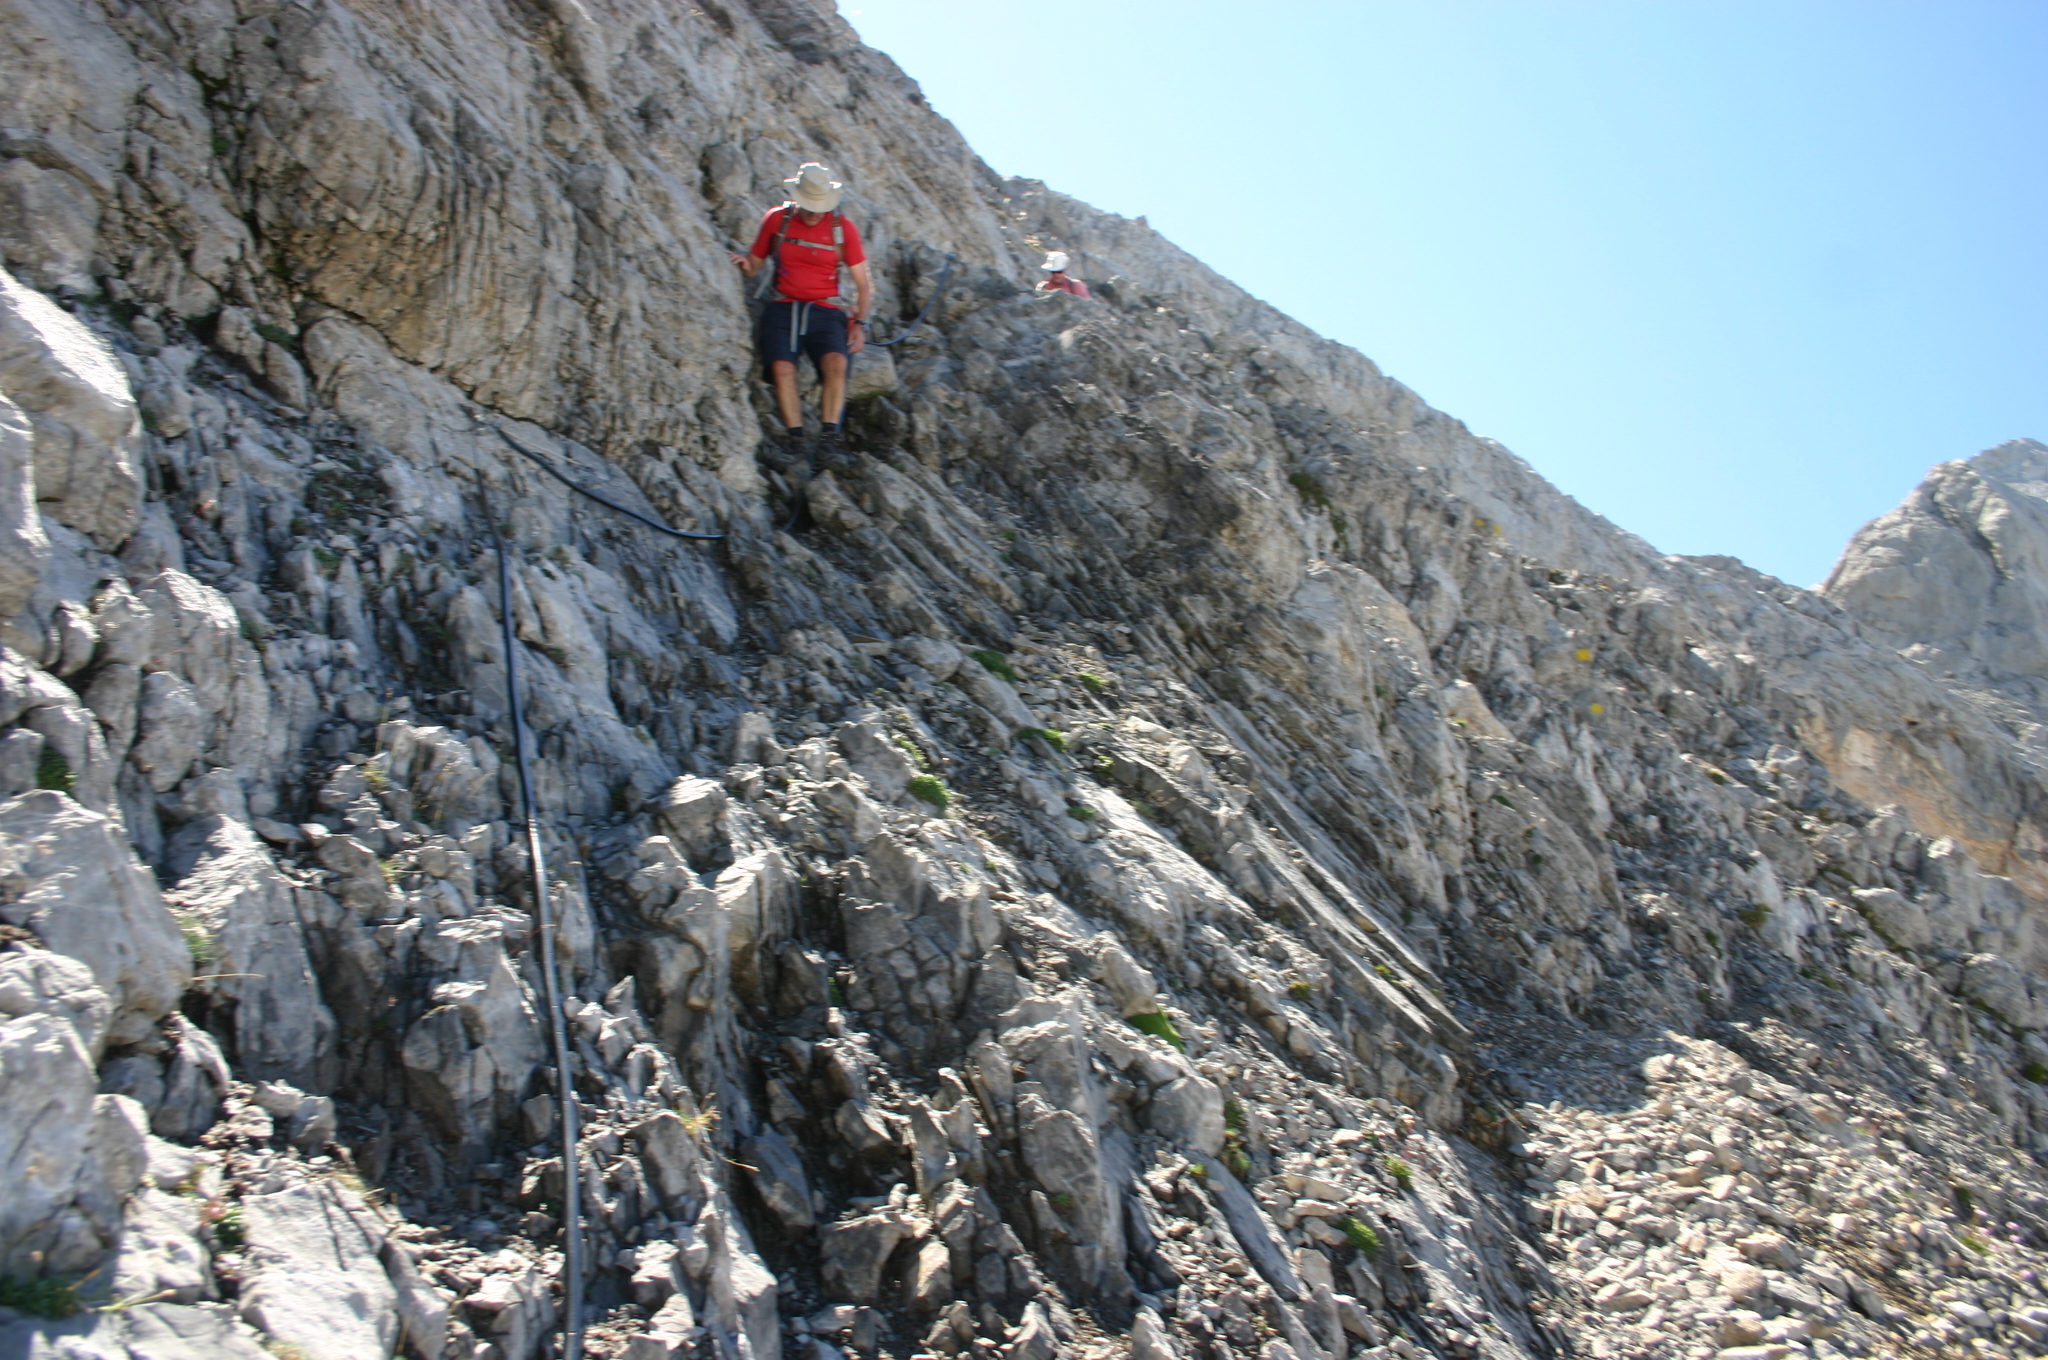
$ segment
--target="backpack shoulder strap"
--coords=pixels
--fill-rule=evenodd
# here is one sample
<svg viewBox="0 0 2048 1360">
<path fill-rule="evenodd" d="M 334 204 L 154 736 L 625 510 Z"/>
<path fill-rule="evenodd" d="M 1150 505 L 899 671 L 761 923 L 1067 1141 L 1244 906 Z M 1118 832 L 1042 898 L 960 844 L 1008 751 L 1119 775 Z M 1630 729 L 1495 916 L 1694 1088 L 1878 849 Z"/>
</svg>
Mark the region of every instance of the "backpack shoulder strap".
<svg viewBox="0 0 2048 1360">
<path fill-rule="evenodd" d="M 761 274 L 761 281 L 754 294 L 756 300 L 767 299 L 776 294 L 775 277 L 779 270 L 780 250 L 787 238 L 793 204 L 785 203 L 780 210 L 781 215 L 773 241 Z"/>
</svg>

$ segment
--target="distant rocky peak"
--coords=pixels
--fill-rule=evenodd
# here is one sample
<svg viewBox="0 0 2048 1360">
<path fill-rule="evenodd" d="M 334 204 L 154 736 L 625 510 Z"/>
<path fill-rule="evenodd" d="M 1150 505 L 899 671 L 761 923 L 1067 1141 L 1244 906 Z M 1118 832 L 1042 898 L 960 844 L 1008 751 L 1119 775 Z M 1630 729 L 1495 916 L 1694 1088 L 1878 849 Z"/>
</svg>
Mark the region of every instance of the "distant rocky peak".
<svg viewBox="0 0 2048 1360">
<path fill-rule="evenodd" d="M 1833 601 L 1925 662 L 1959 678 L 1990 684 L 2027 703 L 2037 717 L 2048 709 L 2048 446 L 2029 438 L 2006 442 L 1969 459 L 1940 464 L 1896 507 L 1855 534 L 1821 591 Z"/>
</svg>

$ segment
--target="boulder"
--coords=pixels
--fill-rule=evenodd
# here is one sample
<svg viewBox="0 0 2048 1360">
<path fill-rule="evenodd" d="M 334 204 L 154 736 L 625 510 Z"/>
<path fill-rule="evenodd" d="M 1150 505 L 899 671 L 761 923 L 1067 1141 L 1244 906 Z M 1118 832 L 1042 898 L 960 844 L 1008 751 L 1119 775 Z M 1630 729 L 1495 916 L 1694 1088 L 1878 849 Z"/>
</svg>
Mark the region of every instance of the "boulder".
<svg viewBox="0 0 2048 1360">
<path fill-rule="evenodd" d="M 103 551 L 117 550 L 134 531 L 139 519 L 144 484 L 137 452 L 142 438 L 140 416 L 125 373 L 110 349 L 73 316 L 0 269 L 0 391 L 26 414 L 34 430 L 34 496 L 56 519 L 86 535 Z"/>
<path fill-rule="evenodd" d="M 172 895 L 208 938 L 208 993 L 231 1003 L 232 1052 L 237 1075 L 244 1079 L 285 1081 L 307 1092 L 331 1091 L 340 1065 L 334 1047 L 337 1025 L 325 1002 L 308 953 L 294 886 L 285 878 L 267 848 L 249 826 L 219 813 L 190 822 L 178 833 L 177 844 L 191 864 Z"/>
<path fill-rule="evenodd" d="M 824 1226 L 820 1231 L 823 1288 L 832 1297 L 856 1304 L 872 1304 L 878 1299 L 882 1275 L 898 1246 L 912 1234 L 906 1217 L 893 1211 L 865 1215 Z"/>
<path fill-rule="evenodd" d="M 811 1205 L 811 1192 L 797 1149 L 775 1129 L 766 1128 L 742 1144 L 742 1156 L 756 1190 L 787 1231 L 794 1233 L 810 1229 L 815 1221 Z"/>
<path fill-rule="evenodd" d="M 1179 1078 L 1154 1092 L 1144 1112 L 1147 1125 L 1152 1131 L 1176 1145 L 1210 1157 L 1222 1149 L 1226 1133 L 1224 1096 L 1215 1084 L 1196 1074 Z"/>
<path fill-rule="evenodd" d="M 35 499 L 34 430 L 27 415 L 4 395 L 0 395 L 0 619 L 16 617 L 29 602 L 51 552 Z"/>
<path fill-rule="evenodd" d="M 0 1180 L 8 1189 L 0 1198 L 0 1274 L 28 1278 L 39 1273 L 41 1259 L 55 1244 L 55 1225 L 60 1213 L 74 1202 L 87 1153 L 80 1131 L 91 1127 L 96 1082 L 91 1059 L 70 1021 L 56 1015 L 36 1013 L 0 1022 L 0 1087 L 7 1095 L 0 1103 Z"/>
<path fill-rule="evenodd" d="M 364 1227 L 375 1218 L 355 1194 L 331 1179 L 309 1179 L 266 1193 L 245 1194 L 240 1201 L 246 1240 L 246 1266 L 239 1292 L 239 1315 L 276 1342 L 296 1347 L 309 1360 L 388 1360 L 399 1335 L 398 1301 L 379 1256 L 381 1242 Z"/>
<path fill-rule="evenodd" d="M 656 802 L 654 813 L 657 824 L 667 834 L 693 867 L 710 868 L 721 858 L 729 860 L 729 843 L 720 822 L 730 802 L 726 793 L 715 781 L 695 777 L 682 777 L 671 783 Z"/>
<path fill-rule="evenodd" d="M 38 790 L 0 802 L 0 884 L 6 887 L 0 920 L 31 930 L 50 950 L 82 961 L 113 1003 L 105 1040 L 110 1046 L 134 1043 L 176 1004 L 193 977 L 191 952 L 161 893 L 111 820 L 54 791 Z"/>
<path fill-rule="evenodd" d="M 0 1355 L 71 1360 L 277 1360 L 276 1354 L 263 1346 L 261 1335 L 221 1309 L 153 1302 L 115 1311 L 95 1312 L 56 1322 L 11 1313 L 0 1324 Z"/>
<path fill-rule="evenodd" d="M 19 1017 L 46 1011 L 69 1021 L 87 1052 L 95 1061 L 99 1058 L 112 1016 L 112 1004 L 106 992 L 95 983 L 91 970 L 79 960 L 47 951 L 32 949 L 0 956 L 0 1017 Z"/>
</svg>

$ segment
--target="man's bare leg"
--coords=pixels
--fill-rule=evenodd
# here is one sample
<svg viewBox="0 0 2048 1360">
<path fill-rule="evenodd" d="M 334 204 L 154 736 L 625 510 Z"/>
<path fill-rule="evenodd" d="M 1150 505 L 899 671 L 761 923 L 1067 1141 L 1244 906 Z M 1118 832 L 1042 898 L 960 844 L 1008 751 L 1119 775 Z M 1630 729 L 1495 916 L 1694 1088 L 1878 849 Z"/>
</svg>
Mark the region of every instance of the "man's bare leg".
<svg viewBox="0 0 2048 1360">
<path fill-rule="evenodd" d="M 847 356 L 837 353 L 828 353 L 823 358 L 822 373 L 821 420 L 828 425 L 837 424 L 841 419 L 846 397 L 848 366 Z"/>
<path fill-rule="evenodd" d="M 778 359 L 772 366 L 777 404 L 785 426 L 791 429 L 801 428 L 802 418 L 795 363 Z M 842 364 L 842 395 L 844 369 Z M 828 384 L 828 410 L 830 388 Z"/>
</svg>

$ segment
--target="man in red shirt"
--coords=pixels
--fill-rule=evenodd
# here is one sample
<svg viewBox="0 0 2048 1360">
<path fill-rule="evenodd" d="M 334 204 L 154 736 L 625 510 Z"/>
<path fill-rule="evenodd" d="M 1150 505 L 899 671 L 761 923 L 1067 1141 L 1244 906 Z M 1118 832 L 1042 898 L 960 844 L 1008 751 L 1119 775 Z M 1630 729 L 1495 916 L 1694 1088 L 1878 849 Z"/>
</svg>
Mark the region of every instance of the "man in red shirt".
<svg viewBox="0 0 2048 1360">
<path fill-rule="evenodd" d="M 843 188 L 820 163 L 806 163 L 785 184 L 792 200 L 766 214 L 750 252 L 729 257 L 751 279 L 768 267 L 773 286 L 758 331 L 764 380 L 772 383 L 787 432 L 785 444 L 770 454 L 768 460 L 785 469 L 802 465 L 802 414 L 795 372 L 799 358 L 809 357 L 822 383 L 820 451 L 829 464 L 843 467 L 852 464 L 841 443 L 841 424 L 850 358 L 863 349 L 872 295 L 871 273 L 855 223 L 837 211 Z M 857 288 L 853 315 L 848 317 L 840 294 L 841 265 L 849 270 Z"/>
<path fill-rule="evenodd" d="M 1070 263 L 1069 257 L 1065 252 L 1053 251 L 1048 254 L 1042 268 L 1048 276 L 1035 285 L 1038 292 L 1064 291 L 1080 298 L 1089 299 L 1092 295 L 1084 281 L 1072 277 L 1066 272 Z"/>
</svg>

